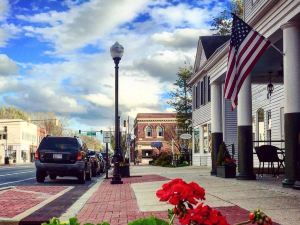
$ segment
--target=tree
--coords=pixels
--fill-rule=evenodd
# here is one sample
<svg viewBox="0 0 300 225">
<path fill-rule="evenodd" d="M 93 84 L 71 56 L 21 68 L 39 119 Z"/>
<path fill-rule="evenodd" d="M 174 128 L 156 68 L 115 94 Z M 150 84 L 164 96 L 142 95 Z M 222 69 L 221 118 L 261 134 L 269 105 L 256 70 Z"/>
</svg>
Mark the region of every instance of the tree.
<svg viewBox="0 0 300 225">
<path fill-rule="evenodd" d="M 92 149 L 97 151 L 101 151 L 102 149 L 102 143 L 97 139 L 96 138 L 84 135 L 83 135 L 79 137 L 81 138 L 81 140 L 85 143 L 88 149 Z"/>
<path fill-rule="evenodd" d="M 218 35 L 231 35 L 232 19 L 231 13 L 233 13 L 242 18 L 243 14 L 243 1 L 241 0 L 232 0 L 231 3 L 230 10 L 226 9 L 220 13 L 217 17 L 214 17 L 212 22 L 211 25 L 212 26 L 211 30 L 216 32 L 213 34 Z"/>
<path fill-rule="evenodd" d="M 192 89 L 187 84 L 188 80 L 191 78 L 192 72 L 192 67 L 190 66 L 184 66 L 186 67 L 179 68 L 179 70 L 177 73 L 178 78 L 174 84 L 176 86 L 175 90 L 171 91 L 170 94 L 171 98 L 168 102 L 168 104 L 174 108 L 177 114 L 177 122 L 178 130 L 186 132 L 188 127 L 189 126 L 191 122 L 192 110 Z"/>
<path fill-rule="evenodd" d="M 20 119 L 28 121 L 29 120 L 29 116 L 26 112 L 16 108 L 12 107 L 0 107 L 0 119 Z"/>
<path fill-rule="evenodd" d="M 66 118 L 60 118 L 59 120 L 55 113 L 51 112 L 39 112 L 37 113 L 33 113 L 31 122 L 35 123 L 36 124 L 41 127 L 45 128 L 48 135 L 49 134 L 55 136 L 62 136 L 64 130 L 67 125 L 67 121 Z"/>
</svg>

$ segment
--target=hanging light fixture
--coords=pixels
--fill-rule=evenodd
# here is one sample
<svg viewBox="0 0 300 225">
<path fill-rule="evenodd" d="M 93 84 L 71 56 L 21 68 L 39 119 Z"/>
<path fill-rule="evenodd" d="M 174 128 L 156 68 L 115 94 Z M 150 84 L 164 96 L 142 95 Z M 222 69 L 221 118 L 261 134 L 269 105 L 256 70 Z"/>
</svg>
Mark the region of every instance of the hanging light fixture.
<svg viewBox="0 0 300 225">
<path fill-rule="evenodd" d="M 268 91 L 267 96 L 268 100 L 271 96 L 274 90 L 274 86 L 271 81 L 271 72 L 269 73 L 270 75 L 270 81 L 268 85 L 267 86 L 267 93 Z"/>
</svg>

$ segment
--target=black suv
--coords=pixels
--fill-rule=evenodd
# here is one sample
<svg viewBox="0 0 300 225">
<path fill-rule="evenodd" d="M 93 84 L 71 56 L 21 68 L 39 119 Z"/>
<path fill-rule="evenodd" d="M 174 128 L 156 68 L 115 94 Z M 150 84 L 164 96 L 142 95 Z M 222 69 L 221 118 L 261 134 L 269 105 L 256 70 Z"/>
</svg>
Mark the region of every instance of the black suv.
<svg viewBox="0 0 300 225">
<path fill-rule="evenodd" d="M 87 148 L 78 137 L 56 137 L 46 136 L 41 142 L 35 154 L 36 178 L 37 182 L 44 182 L 45 177 L 49 175 L 50 179 L 56 179 L 57 176 L 73 176 L 77 177 L 80 183 L 85 183 L 86 180 L 91 180 L 91 164 L 87 155 Z"/>
</svg>

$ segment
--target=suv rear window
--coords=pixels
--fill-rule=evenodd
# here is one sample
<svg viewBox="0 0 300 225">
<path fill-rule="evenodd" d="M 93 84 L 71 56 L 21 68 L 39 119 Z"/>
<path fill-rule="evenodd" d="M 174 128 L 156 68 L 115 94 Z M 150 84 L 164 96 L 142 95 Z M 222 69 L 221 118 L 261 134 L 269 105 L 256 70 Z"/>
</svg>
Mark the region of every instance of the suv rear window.
<svg viewBox="0 0 300 225">
<path fill-rule="evenodd" d="M 58 151 L 74 151 L 78 150 L 79 147 L 78 142 L 76 138 L 71 138 L 53 137 L 49 138 L 48 136 L 48 138 L 44 138 L 40 144 L 39 149 L 39 150 L 43 150 L 43 149 L 47 150 Z"/>
</svg>

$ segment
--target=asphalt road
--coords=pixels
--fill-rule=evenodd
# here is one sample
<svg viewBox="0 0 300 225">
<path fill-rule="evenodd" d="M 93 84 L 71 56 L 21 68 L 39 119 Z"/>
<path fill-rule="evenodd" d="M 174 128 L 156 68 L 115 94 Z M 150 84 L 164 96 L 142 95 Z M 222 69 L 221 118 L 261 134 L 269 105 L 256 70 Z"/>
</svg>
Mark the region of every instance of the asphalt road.
<svg viewBox="0 0 300 225">
<path fill-rule="evenodd" d="M 20 165 L 4 166 L 0 166 L 0 188 L 11 186 L 32 185 L 47 185 L 45 186 L 54 185 L 60 185 L 69 186 L 67 185 L 76 186 L 78 185 L 83 186 L 90 186 L 96 182 L 99 178 L 103 176 L 103 174 L 99 177 L 94 177 L 93 176 L 92 181 L 87 181 L 85 185 L 79 184 L 78 183 L 77 178 L 73 177 L 61 177 L 63 178 L 58 177 L 57 179 L 53 181 L 48 177 L 46 178 L 45 183 L 37 183 L 36 181 L 35 174 L 36 170 L 34 164 L 29 164 L 25 165 Z"/>
</svg>

